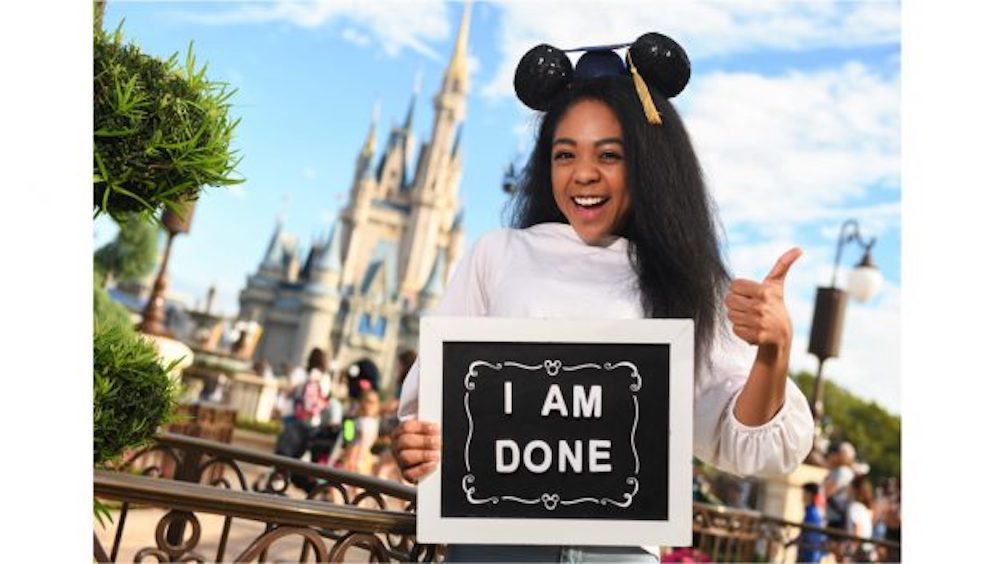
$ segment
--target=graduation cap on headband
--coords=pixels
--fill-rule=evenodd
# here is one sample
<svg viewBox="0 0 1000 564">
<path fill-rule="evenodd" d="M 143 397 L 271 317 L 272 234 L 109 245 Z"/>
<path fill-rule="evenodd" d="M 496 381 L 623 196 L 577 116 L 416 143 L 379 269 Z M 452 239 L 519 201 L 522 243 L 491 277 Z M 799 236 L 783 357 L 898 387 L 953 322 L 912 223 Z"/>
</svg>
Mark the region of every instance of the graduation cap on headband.
<svg viewBox="0 0 1000 564">
<path fill-rule="evenodd" d="M 683 48 L 670 37 L 650 31 L 631 43 L 562 50 L 547 44 L 540 44 L 528 51 L 519 62 L 515 75 L 514 85 L 517 96 L 528 107 L 541 111 L 547 111 L 557 96 L 577 80 L 619 76 L 631 76 L 649 122 L 657 125 L 662 122 L 648 89 L 650 85 L 667 98 L 675 97 L 684 89 L 690 78 L 690 62 Z M 584 51 L 574 68 L 566 53 Z M 613 49 L 628 47 L 624 62 Z"/>
</svg>

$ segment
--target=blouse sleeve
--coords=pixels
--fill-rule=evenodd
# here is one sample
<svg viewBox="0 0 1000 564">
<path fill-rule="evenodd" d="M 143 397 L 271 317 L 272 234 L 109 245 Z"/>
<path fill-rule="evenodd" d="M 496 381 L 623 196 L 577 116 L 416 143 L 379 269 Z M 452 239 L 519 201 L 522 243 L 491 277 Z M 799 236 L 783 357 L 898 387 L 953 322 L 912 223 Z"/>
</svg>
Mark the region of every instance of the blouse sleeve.
<svg viewBox="0 0 1000 564">
<path fill-rule="evenodd" d="M 695 380 L 694 405 L 694 455 L 724 471 L 740 475 L 763 475 L 786 474 L 795 469 L 805 458 L 811 449 L 813 434 L 813 421 L 807 401 L 794 382 L 789 379 L 786 383 L 784 403 L 776 415 L 769 421 L 759 426 L 748 426 L 738 421 L 733 412 L 736 399 L 749 375 L 753 360 L 752 347 L 725 333 L 717 337 L 715 347 L 707 362 L 701 362 Z"/>
<path fill-rule="evenodd" d="M 487 316 L 489 309 L 487 282 L 495 278 L 491 276 L 492 261 L 498 251 L 502 251 L 505 231 L 495 231 L 485 234 L 458 263 L 452 276 L 434 312 L 435 315 L 468 317 Z M 411 367 L 404 381 L 400 396 L 398 415 L 400 421 L 412 419 L 417 415 L 420 359 L 418 358 Z"/>
</svg>

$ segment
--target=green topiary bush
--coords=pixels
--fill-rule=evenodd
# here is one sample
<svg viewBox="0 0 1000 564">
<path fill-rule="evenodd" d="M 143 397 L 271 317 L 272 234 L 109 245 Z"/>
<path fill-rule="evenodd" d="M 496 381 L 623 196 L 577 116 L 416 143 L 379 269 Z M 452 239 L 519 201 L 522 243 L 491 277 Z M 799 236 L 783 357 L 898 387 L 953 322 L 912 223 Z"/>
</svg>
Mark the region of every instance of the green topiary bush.
<svg viewBox="0 0 1000 564">
<path fill-rule="evenodd" d="M 175 409 L 180 386 L 168 375 L 173 366 L 163 366 L 153 345 L 129 329 L 111 324 L 95 323 L 93 353 L 94 358 L 93 383 L 93 453 L 95 467 L 116 461 L 124 451 L 148 445 L 161 423 L 169 421 Z"/>
<path fill-rule="evenodd" d="M 135 44 L 123 44 L 120 26 L 113 34 L 97 27 L 94 37 L 94 136 L 93 197 L 95 213 L 108 213 L 121 223 L 126 212 L 143 212 L 151 215 L 165 207 L 178 211 L 178 203 L 195 199 L 205 185 L 217 186 L 241 183 L 242 179 L 232 177 L 239 160 L 229 148 L 238 121 L 228 117 L 229 100 L 236 91 L 223 83 L 205 79 L 206 66 L 197 69 L 190 43 L 184 67 L 178 68 L 176 53 L 166 60 L 146 55 Z"/>
<path fill-rule="evenodd" d="M 132 332 L 132 327 L 131 314 L 127 308 L 121 304 L 115 301 L 108 295 L 106 291 L 97 286 L 93 287 L 93 312 L 95 325 L 110 326 L 121 328 L 125 332 Z"/>
</svg>

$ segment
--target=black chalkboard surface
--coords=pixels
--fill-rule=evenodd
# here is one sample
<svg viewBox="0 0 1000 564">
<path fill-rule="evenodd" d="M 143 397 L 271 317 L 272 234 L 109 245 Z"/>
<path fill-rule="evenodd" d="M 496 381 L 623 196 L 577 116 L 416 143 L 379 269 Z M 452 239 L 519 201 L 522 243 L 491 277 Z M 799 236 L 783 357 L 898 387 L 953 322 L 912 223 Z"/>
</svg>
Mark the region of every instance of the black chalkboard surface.
<svg viewBox="0 0 1000 564">
<path fill-rule="evenodd" d="M 443 343 L 443 435 L 441 500 L 443 517 L 473 516 L 506 518 L 529 517 L 608 519 L 668 519 L 667 437 L 669 432 L 669 345 L 640 344 L 515 343 L 449 342 Z"/>
<path fill-rule="evenodd" d="M 439 467 L 418 485 L 418 541 L 539 544 L 670 544 L 677 547 L 690 543 L 691 509 L 691 390 L 693 366 L 693 324 L 688 320 L 533 320 L 426 317 L 421 322 L 420 419 L 440 422 L 443 445 Z"/>
</svg>

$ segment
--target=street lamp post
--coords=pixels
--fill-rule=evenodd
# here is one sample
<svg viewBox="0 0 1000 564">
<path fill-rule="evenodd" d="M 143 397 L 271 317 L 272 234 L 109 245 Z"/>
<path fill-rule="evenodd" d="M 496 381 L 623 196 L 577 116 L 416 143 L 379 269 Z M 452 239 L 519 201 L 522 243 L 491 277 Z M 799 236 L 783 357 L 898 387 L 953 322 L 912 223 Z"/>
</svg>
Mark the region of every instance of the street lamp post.
<svg viewBox="0 0 1000 564">
<path fill-rule="evenodd" d="M 872 261 L 871 250 L 877 240 L 873 237 L 865 240 L 861 235 L 858 222 L 854 219 L 847 219 L 842 226 L 838 240 L 833 272 L 829 286 L 817 288 L 808 352 L 816 356 L 819 362 L 815 380 L 812 411 L 814 419 L 814 449 L 811 459 L 822 459 L 817 443 L 821 436 L 821 427 L 824 411 L 822 392 L 822 372 L 825 361 L 830 358 L 837 357 L 839 353 L 846 309 L 849 295 L 862 303 L 867 301 L 879 291 L 882 281 L 882 276 Z M 850 242 L 855 242 L 865 251 L 862 259 L 848 275 L 848 287 L 846 291 L 836 286 L 837 272 L 844 245 Z"/>
<path fill-rule="evenodd" d="M 183 203 L 179 214 L 167 209 L 163 211 L 162 220 L 167 232 L 167 239 L 158 275 L 151 290 L 149 299 L 144 309 L 142 320 L 139 327 L 140 331 L 153 335 L 170 336 L 170 331 L 164 326 L 167 277 L 167 267 L 174 237 L 180 233 L 188 233 L 196 201 L 192 201 Z"/>
</svg>

